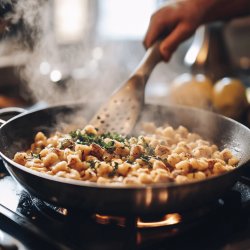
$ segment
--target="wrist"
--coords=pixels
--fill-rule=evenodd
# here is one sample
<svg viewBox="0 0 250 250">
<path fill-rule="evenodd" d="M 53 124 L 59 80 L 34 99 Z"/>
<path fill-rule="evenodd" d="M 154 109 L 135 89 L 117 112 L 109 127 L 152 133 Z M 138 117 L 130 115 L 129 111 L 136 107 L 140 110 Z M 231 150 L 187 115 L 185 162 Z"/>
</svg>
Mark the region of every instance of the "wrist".
<svg viewBox="0 0 250 250">
<path fill-rule="evenodd" d="M 211 0 L 207 2 L 209 2 L 202 20 L 203 24 L 210 22 L 217 21 L 224 21 L 243 16 L 249 15 L 250 13 L 250 1 L 248 0 Z"/>
<path fill-rule="evenodd" d="M 229 0 L 197 0 L 197 4 L 199 5 L 199 9 L 200 9 L 202 13 L 201 14 L 201 24 L 204 24 L 209 22 L 216 21 L 218 17 L 217 14 L 217 10 L 219 10 L 220 12 L 221 6 L 225 4 L 223 3 Z"/>
</svg>

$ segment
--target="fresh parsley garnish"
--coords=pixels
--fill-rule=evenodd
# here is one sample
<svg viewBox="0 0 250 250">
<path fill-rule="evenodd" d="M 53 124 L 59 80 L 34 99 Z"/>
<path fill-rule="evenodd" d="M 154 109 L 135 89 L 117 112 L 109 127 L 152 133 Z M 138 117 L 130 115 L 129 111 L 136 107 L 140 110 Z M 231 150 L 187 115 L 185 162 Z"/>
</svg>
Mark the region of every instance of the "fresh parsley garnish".
<svg viewBox="0 0 250 250">
<path fill-rule="evenodd" d="M 91 160 L 86 162 L 88 163 L 90 168 L 94 170 L 96 170 L 97 166 L 96 162 L 97 164 L 97 161 Z"/>
<path fill-rule="evenodd" d="M 41 159 L 41 157 L 39 153 L 38 154 L 31 152 L 31 156 L 34 158 Z"/>
<path fill-rule="evenodd" d="M 140 159 L 141 159 L 145 162 L 146 162 L 149 168 L 152 168 L 153 166 L 153 165 L 150 161 L 151 157 L 147 155 L 141 155 Z"/>
<path fill-rule="evenodd" d="M 112 172 L 111 172 L 107 175 L 111 178 L 115 176 L 114 175 L 117 173 L 118 165 L 120 165 L 116 162 L 114 162 L 114 164 Z"/>
<path fill-rule="evenodd" d="M 117 133 L 107 133 L 99 135 L 91 134 L 87 134 L 81 133 L 81 131 L 80 130 L 76 130 L 76 131 L 69 132 L 71 137 L 77 144 L 90 145 L 94 143 L 97 144 L 103 148 L 110 153 L 113 153 L 115 149 L 115 141 L 121 142 L 125 142 L 125 138 Z M 105 142 L 105 139 L 108 139 L 107 138 L 112 140 L 108 142 Z"/>
</svg>

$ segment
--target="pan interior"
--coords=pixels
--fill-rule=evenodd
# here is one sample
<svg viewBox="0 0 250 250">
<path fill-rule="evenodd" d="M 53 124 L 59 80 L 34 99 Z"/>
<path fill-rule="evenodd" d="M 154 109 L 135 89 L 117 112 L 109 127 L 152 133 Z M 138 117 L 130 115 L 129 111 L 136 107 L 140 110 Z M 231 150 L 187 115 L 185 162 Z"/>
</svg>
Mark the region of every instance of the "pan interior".
<svg viewBox="0 0 250 250">
<path fill-rule="evenodd" d="M 157 126 L 161 126 L 168 124 L 176 128 L 180 125 L 187 127 L 192 132 L 198 133 L 204 138 L 218 145 L 221 149 L 227 147 L 240 159 L 240 165 L 244 164 L 249 160 L 250 152 L 249 142 L 250 140 L 250 130 L 239 123 L 227 118 L 208 112 L 202 110 L 179 106 L 164 106 L 146 105 L 136 126 L 133 134 L 138 134 L 140 130 L 142 123 L 149 122 L 154 122 Z M 82 104 L 68 105 L 48 108 L 19 116 L 6 123 L 0 130 L 0 151 L 11 160 L 16 152 L 28 149 L 33 141 L 35 135 L 39 130 L 48 135 L 53 132 L 67 128 L 67 130 L 72 130 L 78 127 L 84 127 L 91 116 L 88 107 Z"/>
</svg>

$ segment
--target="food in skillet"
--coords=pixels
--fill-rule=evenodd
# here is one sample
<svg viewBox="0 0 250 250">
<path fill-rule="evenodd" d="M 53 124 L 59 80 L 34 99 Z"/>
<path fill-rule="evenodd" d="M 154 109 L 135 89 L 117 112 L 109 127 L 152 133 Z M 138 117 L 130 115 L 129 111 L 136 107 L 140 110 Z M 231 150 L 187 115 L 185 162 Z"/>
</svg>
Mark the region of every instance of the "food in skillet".
<svg viewBox="0 0 250 250">
<path fill-rule="evenodd" d="M 34 142 L 29 150 L 25 152 L 19 152 L 15 154 L 14 161 L 30 169 L 56 176 L 100 183 L 127 184 L 142 184 L 163 183 L 172 182 L 181 183 L 200 180 L 229 171 L 235 168 L 239 161 L 228 149 L 219 150 L 217 146 L 201 138 L 198 134 L 189 132 L 185 127 L 180 126 L 176 129 L 170 126 L 160 127 L 156 127 L 152 122 L 144 125 L 145 132 L 141 136 L 135 137 L 127 137 L 114 133 L 98 134 L 98 130 L 88 124 L 84 129 L 74 131 L 68 134 L 56 133 L 50 137 L 46 137 L 42 132 L 38 132 L 35 137 Z"/>
</svg>

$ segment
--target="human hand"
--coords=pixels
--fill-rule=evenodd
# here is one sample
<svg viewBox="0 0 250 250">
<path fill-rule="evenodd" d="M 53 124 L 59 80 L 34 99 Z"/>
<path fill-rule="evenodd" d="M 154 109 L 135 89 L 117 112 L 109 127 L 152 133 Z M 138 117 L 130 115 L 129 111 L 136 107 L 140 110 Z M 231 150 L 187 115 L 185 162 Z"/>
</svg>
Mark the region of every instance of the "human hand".
<svg viewBox="0 0 250 250">
<path fill-rule="evenodd" d="M 205 14 L 215 1 L 216 0 L 181 0 L 177 0 L 168 4 L 154 13 L 151 18 L 150 22 L 144 41 L 144 46 L 147 48 L 151 46 L 156 40 L 163 37 L 160 47 L 160 51 L 165 61 L 169 61 L 173 52 L 176 50 L 180 43 L 191 36 L 202 22 L 203 22 Z"/>
</svg>

